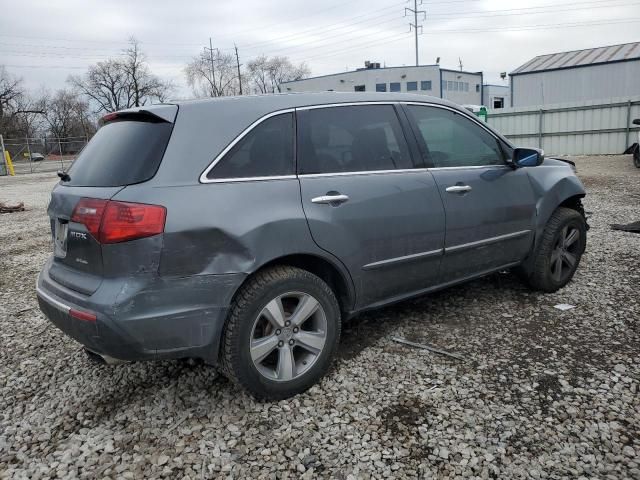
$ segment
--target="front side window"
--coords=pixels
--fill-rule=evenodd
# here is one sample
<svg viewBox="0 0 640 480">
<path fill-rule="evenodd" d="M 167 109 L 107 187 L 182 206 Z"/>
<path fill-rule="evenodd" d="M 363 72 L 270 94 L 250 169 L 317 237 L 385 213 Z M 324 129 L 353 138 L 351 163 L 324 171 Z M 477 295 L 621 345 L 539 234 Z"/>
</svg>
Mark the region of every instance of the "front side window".
<svg viewBox="0 0 640 480">
<path fill-rule="evenodd" d="M 377 83 L 376 86 L 376 92 L 386 92 L 387 90 L 387 88 L 386 83 Z"/>
<path fill-rule="evenodd" d="M 433 107 L 409 106 L 408 108 L 426 148 L 427 158 L 436 167 L 457 167 L 499 165 L 505 165 L 503 154 L 495 137 L 471 120 L 462 115 L 449 110 Z"/>
<path fill-rule="evenodd" d="M 425 91 L 433 89 L 432 88 L 432 82 L 430 81 L 421 81 L 421 90 Z"/>
<path fill-rule="evenodd" d="M 363 105 L 321 108 L 299 112 L 299 142 L 298 155 L 299 173 L 307 174 L 374 171 L 413 168 L 410 153 L 393 105 Z"/>
<path fill-rule="evenodd" d="M 391 82 L 390 85 L 390 91 L 393 92 L 400 92 L 401 88 L 400 83 L 398 82 Z"/>
<path fill-rule="evenodd" d="M 407 91 L 417 91 L 417 82 L 413 81 L 409 81 L 411 82 L 407 82 Z"/>
<path fill-rule="evenodd" d="M 294 148 L 294 125 L 292 113 L 285 113 L 268 118 L 256 126 L 235 145 L 214 167 L 207 175 L 207 179 L 217 179 L 263 177 L 293 175 L 295 171 Z"/>
</svg>

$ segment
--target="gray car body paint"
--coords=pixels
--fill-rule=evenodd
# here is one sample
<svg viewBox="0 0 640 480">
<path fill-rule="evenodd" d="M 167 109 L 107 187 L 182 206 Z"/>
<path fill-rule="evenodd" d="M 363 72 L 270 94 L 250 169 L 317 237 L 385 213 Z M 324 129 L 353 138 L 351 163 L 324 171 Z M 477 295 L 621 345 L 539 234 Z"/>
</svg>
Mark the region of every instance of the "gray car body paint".
<svg viewBox="0 0 640 480">
<path fill-rule="evenodd" d="M 305 210 L 305 184 L 312 190 L 314 179 L 293 178 L 202 184 L 199 176 L 228 145 L 255 121 L 272 112 L 315 105 L 369 102 L 414 102 L 450 108 L 476 122 L 476 118 L 450 101 L 418 95 L 365 93 L 343 94 L 328 93 L 227 98 L 136 108 L 148 111 L 174 123 L 173 131 L 158 171 L 149 181 L 124 187 L 106 188 L 55 186 L 49 211 L 51 218 L 69 218 L 78 198 L 87 197 L 162 205 L 168 209 L 164 234 L 115 245 L 101 245 L 100 269 L 94 271 L 80 262 L 70 263 L 51 258 L 38 279 L 39 302 L 44 312 L 60 328 L 92 350 L 118 359 L 129 360 L 186 357 L 199 357 L 216 364 L 224 323 L 234 295 L 252 273 L 285 257 L 295 255 L 321 259 L 337 271 L 346 286 L 344 312 L 349 315 L 490 273 L 500 267 L 511 266 L 526 258 L 488 268 L 469 270 L 465 275 L 438 281 L 439 274 L 424 275 L 423 268 L 437 269 L 444 252 L 443 231 L 442 204 L 434 205 L 431 227 L 422 232 L 429 241 L 418 247 L 397 246 L 386 258 L 364 252 L 353 262 L 353 252 L 359 248 L 352 236 L 342 249 L 323 248 L 312 234 L 315 225 L 327 224 L 327 217 Z M 551 213 L 568 198 L 585 196 L 585 189 L 566 163 L 548 159 L 541 166 L 524 169 L 530 181 L 535 207 L 526 254 L 534 249 Z M 70 321 L 59 305 L 96 312 L 98 319 L 96 328 Z M 424 184 L 433 187 L 429 199 L 439 199 L 431 171 L 423 168 Z M 353 214 L 365 219 L 376 215 L 365 206 L 353 208 Z M 406 185 L 415 188 L 415 172 L 403 176 Z M 422 210 L 408 206 L 403 213 L 421 216 Z M 486 126 L 503 143 L 510 145 L 507 139 Z M 367 228 L 367 241 L 375 234 L 376 228 Z M 480 255 L 489 250 L 471 245 Z M 375 181 L 384 183 L 385 174 L 378 174 Z M 84 233 L 82 225 L 73 227 Z M 325 185 L 316 187 L 322 194 Z M 410 140 L 413 153 L 417 146 Z"/>
</svg>

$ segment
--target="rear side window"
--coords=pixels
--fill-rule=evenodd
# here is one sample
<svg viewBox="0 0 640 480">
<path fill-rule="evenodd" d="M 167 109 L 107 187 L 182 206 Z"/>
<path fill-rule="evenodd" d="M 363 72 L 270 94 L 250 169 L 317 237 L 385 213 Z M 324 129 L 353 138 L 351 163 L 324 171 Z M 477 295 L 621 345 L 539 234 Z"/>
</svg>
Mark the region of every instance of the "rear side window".
<svg viewBox="0 0 640 480">
<path fill-rule="evenodd" d="M 69 171 L 70 181 L 63 183 L 70 186 L 90 186 L 101 187 L 124 186 L 146 181 L 153 177 L 158 169 L 170 137 L 173 125 L 167 122 L 134 121 L 128 120 L 116 120 L 101 127 L 76 159 Z"/>
<path fill-rule="evenodd" d="M 260 177 L 293 175 L 295 171 L 294 146 L 294 126 L 292 113 L 285 113 L 268 118 L 249 131 L 213 168 L 207 175 L 207 179 L 222 179 Z"/>
<path fill-rule="evenodd" d="M 299 113 L 301 129 L 301 139 L 298 152 L 299 170 L 303 174 L 354 172 L 401 169 L 413 168 L 406 141 L 393 105 L 364 105 L 313 109 Z"/>
</svg>

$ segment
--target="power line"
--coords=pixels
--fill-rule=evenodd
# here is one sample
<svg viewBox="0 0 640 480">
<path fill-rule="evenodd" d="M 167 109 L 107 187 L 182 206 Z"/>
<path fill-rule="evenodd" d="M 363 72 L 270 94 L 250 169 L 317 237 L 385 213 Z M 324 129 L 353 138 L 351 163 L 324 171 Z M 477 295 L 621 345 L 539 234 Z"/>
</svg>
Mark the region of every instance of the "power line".
<svg viewBox="0 0 640 480">
<path fill-rule="evenodd" d="M 571 11 L 583 9 L 588 7 L 583 7 L 567 9 L 557 9 L 557 7 L 581 5 L 590 5 L 603 3 L 603 0 L 595 0 L 596 1 L 579 2 L 557 5 L 543 5 L 535 7 L 512 9 L 486 11 L 486 14 L 481 11 L 474 11 L 472 15 L 461 16 L 455 13 L 439 14 L 430 14 L 431 17 L 442 15 L 450 16 L 455 15 L 456 19 L 463 18 L 471 18 L 497 16 L 507 16 L 545 14 L 546 10 L 535 12 L 523 12 L 523 10 L 553 8 L 553 12 Z M 323 29 L 323 33 L 333 30 L 344 30 L 338 34 L 343 35 L 345 33 L 357 33 L 358 37 L 362 36 L 358 30 L 353 28 L 345 31 L 344 29 L 351 26 L 352 27 L 356 24 L 365 24 L 387 15 L 383 14 L 361 20 L 350 24 L 341 23 L 329 25 L 337 25 L 333 28 L 316 27 L 302 31 L 307 32 L 315 31 L 319 28 Z M 312 44 L 319 46 L 324 46 L 334 43 L 342 42 L 342 39 L 322 43 L 313 38 L 305 42 L 298 42 L 294 47 L 286 46 L 275 48 L 270 48 L 269 52 L 299 50 L 301 45 Z M 256 49 L 259 45 L 263 45 L 271 43 L 276 43 L 277 39 L 295 39 L 299 34 L 290 34 L 285 36 L 277 37 L 268 41 L 244 45 L 248 49 Z M 87 50 L 87 47 L 49 46 L 43 46 L 29 45 L 29 47 L 37 47 L 61 49 Z M 609 8 L 615 6 L 621 6 L 634 5 L 637 3 L 624 3 L 612 5 L 596 5 L 587 8 Z M 161 58 L 186 58 L 187 55 L 169 55 L 163 54 Z M 372 27 L 390 23 L 395 21 L 395 19 L 390 19 L 382 22 L 377 22 L 371 25 Z M 95 58 L 95 48 L 91 48 L 91 58 Z M 79 54 L 75 58 L 87 58 L 88 55 Z M 185 44 L 173 44 L 174 47 L 180 47 Z M 61 55 L 56 52 L 49 55 Z M 27 57 L 32 52 L 25 52 Z M 13 44 L 7 44 L 11 46 L 22 46 Z M 68 57 L 74 57 L 71 55 L 65 55 Z M 393 6 L 385 8 L 395 8 Z M 22 53 L 13 51 L 17 54 Z M 608 0 L 604 0 L 606 4 Z M 375 35 L 375 33 L 368 35 Z"/>
</svg>

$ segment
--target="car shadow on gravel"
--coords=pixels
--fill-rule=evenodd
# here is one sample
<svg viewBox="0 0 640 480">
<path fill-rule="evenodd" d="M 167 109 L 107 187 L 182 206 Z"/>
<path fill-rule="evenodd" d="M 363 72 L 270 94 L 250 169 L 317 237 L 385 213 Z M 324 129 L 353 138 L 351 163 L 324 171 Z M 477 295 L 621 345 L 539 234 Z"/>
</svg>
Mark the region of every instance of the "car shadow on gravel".
<svg viewBox="0 0 640 480">
<path fill-rule="evenodd" d="M 435 324 L 456 323 L 463 325 L 466 321 L 463 316 L 457 314 L 473 304 L 473 299 L 496 295 L 512 297 L 518 302 L 517 294 L 527 290 L 516 276 L 509 273 L 497 273 L 486 277 L 429 294 L 403 301 L 393 305 L 358 315 L 344 323 L 338 357 L 341 362 L 355 359 L 362 351 L 374 345 L 382 338 L 387 337 L 400 328 L 408 324 L 413 327 L 405 334 L 408 340 L 419 342 L 425 339 L 417 332 Z"/>
</svg>

